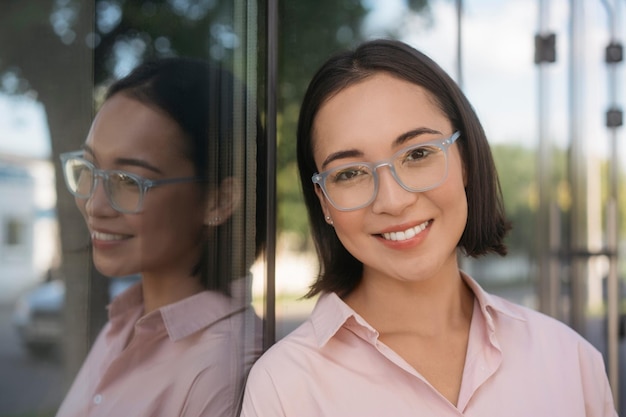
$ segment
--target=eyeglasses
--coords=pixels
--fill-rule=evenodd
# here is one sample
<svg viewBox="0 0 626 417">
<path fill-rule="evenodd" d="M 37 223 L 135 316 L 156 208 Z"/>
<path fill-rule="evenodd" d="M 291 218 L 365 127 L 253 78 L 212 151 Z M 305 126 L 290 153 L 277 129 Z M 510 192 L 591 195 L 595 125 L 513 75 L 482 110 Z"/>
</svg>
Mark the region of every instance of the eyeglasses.
<svg viewBox="0 0 626 417">
<path fill-rule="evenodd" d="M 410 192 L 423 192 L 437 187 L 446 179 L 448 171 L 448 159 L 447 154 L 448 148 L 460 137 L 460 132 L 456 131 L 452 136 L 444 139 L 422 143 L 405 148 L 394 154 L 390 159 L 373 163 L 361 162 L 342 165 L 312 176 L 312 182 L 320 186 L 324 194 L 335 208 L 342 211 L 356 210 L 370 205 L 376 197 L 378 191 L 379 181 L 377 169 L 384 166 L 388 166 L 393 177 L 401 187 Z"/>
<path fill-rule="evenodd" d="M 105 192 L 112 207 L 120 213 L 134 214 L 141 211 L 144 197 L 148 189 L 162 185 L 198 181 L 202 179 L 197 177 L 189 177 L 158 180 L 150 180 L 131 173 L 119 170 L 103 170 L 96 168 L 93 164 L 82 157 L 82 150 L 61 154 L 62 169 L 67 187 L 74 196 L 81 199 L 87 199 L 92 196 L 97 186 L 98 178 L 102 179 Z"/>
</svg>

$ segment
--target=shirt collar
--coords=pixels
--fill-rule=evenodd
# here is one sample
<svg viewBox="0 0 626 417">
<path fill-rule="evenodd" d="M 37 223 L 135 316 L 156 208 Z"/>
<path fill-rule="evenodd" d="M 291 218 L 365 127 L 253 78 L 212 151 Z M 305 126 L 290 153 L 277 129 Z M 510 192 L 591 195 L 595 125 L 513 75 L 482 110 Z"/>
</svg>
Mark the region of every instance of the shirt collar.
<svg viewBox="0 0 626 417">
<path fill-rule="evenodd" d="M 352 327 L 361 328 L 369 336 L 373 338 L 378 338 L 378 332 L 372 327 L 359 315 L 342 300 L 335 292 L 331 293 L 323 293 L 319 298 L 311 315 L 311 319 L 317 342 L 320 347 L 324 346 L 349 319 Z"/>
<path fill-rule="evenodd" d="M 204 291 L 172 304 L 160 308 L 160 312 L 171 340 L 176 341 L 183 338 L 235 314 L 245 309 L 245 306 L 238 302 L 237 300 L 216 292 L 210 291 Z"/>
<path fill-rule="evenodd" d="M 179 301 L 162 307 L 139 319 L 137 323 L 155 329 L 165 327 L 169 337 L 173 342 L 182 339 L 221 320 L 231 316 L 246 309 L 245 298 L 235 296 L 231 297 L 212 291 L 203 291 Z M 137 283 L 114 299 L 109 306 L 109 318 L 113 323 L 131 312 L 139 310 L 143 311 L 143 299 L 141 283 Z"/>
<path fill-rule="evenodd" d="M 318 300 L 310 318 L 314 329 L 318 346 L 322 347 L 344 326 L 352 328 L 359 327 L 366 334 L 368 339 L 378 339 L 378 332 L 350 307 L 335 293 L 323 293 Z M 475 280 L 465 273 L 461 271 L 461 277 L 474 294 L 490 331 L 495 331 L 494 316 L 500 313 L 519 320 L 525 320 L 525 318 L 512 308 L 509 303 L 498 297 L 487 293 Z"/>
<path fill-rule="evenodd" d="M 488 324 L 491 329 L 492 325 L 492 311 L 498 313 L 508 316 L 514 319 L 525 321 L 526 319 L 520 314 L 518 310 L 514 309 L 511 303 L 497 296 L 487 293 L 474 279 L 461 270 L 461 277 L 471 290 L 479 304 L 481 310 L 483 314 L 487 319 Z"/>
</svg>

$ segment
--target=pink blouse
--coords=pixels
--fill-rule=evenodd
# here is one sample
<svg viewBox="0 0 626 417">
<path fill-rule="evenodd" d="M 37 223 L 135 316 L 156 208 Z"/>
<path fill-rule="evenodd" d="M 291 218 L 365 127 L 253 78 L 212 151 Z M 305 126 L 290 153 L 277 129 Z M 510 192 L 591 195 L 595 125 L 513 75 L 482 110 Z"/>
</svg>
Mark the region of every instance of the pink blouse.
<svg viewBox="0 0 626 417">
<path fill-rule="evenodd" d="M 115 299 L 109 307 L 109 321 L 98 337 L 58 412 L 57 417 L 161 416 L 165 417 L 184 416 L 230 417 L 238 414 L 245 374 L 260 352 L 261 340 L 260 322 L 249 305 L 215 292 L 206 291 L 154 311 L 142 317 L 143 303 L 141 284 L 137 284 Z"/>
<path fill-rule="evenodd" d="M 463 277 L 474 293 L 475 299 L 461 388 L 457 404 L 452 404 L 430 385 L 428 381 L 396 353 L 379 340 L 377 331 L 333 293 L 321 295 L 310 318 L 292 333 L 278 342 L 263 355 L 253 367 L 248 378 L 241 416 L 287 417 L 378 417 L 382 416 L 405 417 L 425 416 L 524 417 L 615 417 L 616 413 L 601 354 L 584 339 L 564 324 L 530 309 L 516 305 L 487 293 L 469 276 Z"/>
</svg>

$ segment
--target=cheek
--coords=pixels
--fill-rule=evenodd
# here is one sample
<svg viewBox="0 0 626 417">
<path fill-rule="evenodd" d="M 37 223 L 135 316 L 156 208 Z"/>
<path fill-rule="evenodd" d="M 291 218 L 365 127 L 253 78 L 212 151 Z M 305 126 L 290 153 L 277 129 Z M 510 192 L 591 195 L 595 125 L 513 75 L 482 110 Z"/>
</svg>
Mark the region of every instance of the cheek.
<svg viewBox="0 0 626 417">
<path fill-rule="evenodd" d="M 462 174 L 448 179 L 444 186 L 434 190 L 432 195 L 434 200 L 437 201 L 440 208 L 444 213 L 448 213 L 453 216 L 454 223 L 464 228 L 468 218 L 468 210 L 467 197 Z"/>
<path fill-rule="evenodd" d="M 456 149 L 453 149 L 450 153 L 450 158 L 447 177 L 442 186 L 435 188 L 434 191 L 440 194 L 450 193 L 447 198 L 451 200 L 457 199 L 457 201 L 464 200 L 466 201 L 466 195 L 467 177 L 465 168 L 460 155 Z"/>
<path fill-rule="evenodd" d="M 87 200 L 85 199 L 81 199 L 75 198 L 75 203 L 78 209 L 82 215 L 85 220 L 87 219 L 87 212 L 86 208 Z"/>
<path fill-rule="evenodd" d="M 328 227 L 333 227 L 340 241 L 348 248 L 351 246 L 349 242 L 358 238 L 364 230 L 365 224 L 364 216 L 360 212 L 361 210 L 350 212 L 341 211 L 331 208 L 329 213 L 333 221 L 333 225 Z"/>
<path fill-rule="evenodd" d="M 204 223 L 204 208 L 201 201 L 196 193 L 174 190 L 168 190 L 169 194 L 152 195 L 153 198 L 144 206 L 146 210 L 136 219 L 134 224 L 142 231 L 147 233 L 158 232 L 176 236 L 177 232 L 182 235 L 186 235 L 194 231 L 201 230 Z"/>
</svg>

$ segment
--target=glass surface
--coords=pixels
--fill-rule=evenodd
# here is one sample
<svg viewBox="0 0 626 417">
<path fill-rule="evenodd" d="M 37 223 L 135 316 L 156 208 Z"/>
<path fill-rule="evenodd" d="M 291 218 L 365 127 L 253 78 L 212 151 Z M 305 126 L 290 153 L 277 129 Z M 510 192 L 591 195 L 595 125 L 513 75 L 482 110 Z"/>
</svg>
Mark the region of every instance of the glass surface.
<svg viewBox="0 0 626 417">
<path fill-rule="evenodd" d="M 223 252 L 222 263 L 242 278 L 249 274 L 247 268 L 257 256 L 257 239 L 249 239 L 256 234 L 264 235 L 264 224 L 256 220 L 255 207 L 264 205 L 256 201 L 257 170 L 257 121 L 262 120 L 257 103 L 263 75 L 259 62 L 259 4 L 242 0 L 202 2 L 186 1 L 148 1 L 122 2 L 99 0 L 54 0 L 43 5 L 35 0 L 0 4 L 0 207 L 0 406 L 0 416 L 53 416 L 97 335 L 107 319 L 106 304 L 137 281 L 137 277 L 110 279 L 101 275 L 92 265 L 89 232 L 63 179 L 59 155 L 82 147 L 95 113 L 102 104 L 107 86 L 128 73 L 140 63 L 151 58 L 184 55 L 217 61 L 241 81 L 232 104 L 236 140 L 229 145 L 229 152 L 216 159 L 225 172 L 240 178 L 244 196 L 240 211 L 234 214 L 231 228 L 218 239 Z M 107 188 L 120 208 L 131 212 L 141 199 L 134 198 L 131 205 L 120 192 L 129 184 L 125 181 L 113 181 L 110 174 Z M 121 180 L 132 180 L 136 191 L 137 178 L 117 176 Z M 75 188 L 86 196 L 90 190 Z M 159 184 L 144 183 L 144 188 Z"/>
</svg>

